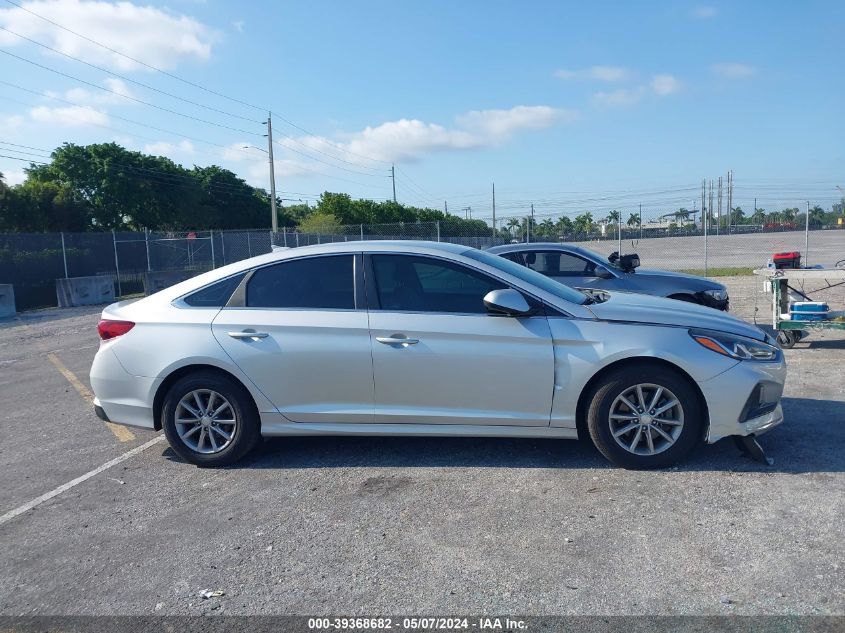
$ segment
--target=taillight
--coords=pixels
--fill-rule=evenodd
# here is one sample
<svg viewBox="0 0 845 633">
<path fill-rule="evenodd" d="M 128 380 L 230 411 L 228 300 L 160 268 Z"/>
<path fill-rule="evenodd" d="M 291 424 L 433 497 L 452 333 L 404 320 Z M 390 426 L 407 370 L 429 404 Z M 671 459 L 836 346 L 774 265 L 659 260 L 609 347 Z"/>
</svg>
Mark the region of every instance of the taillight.
<svg viewBox="0 0 845 633">
<path fill-rule="evenodd" d="M 135 323 L 130 321 L 112 320 L 103 319 L 98 322 L 98 334 L 102 340 L 107 340 L 118 337 L 128 332 L 134 327 Z"/>
</svg>

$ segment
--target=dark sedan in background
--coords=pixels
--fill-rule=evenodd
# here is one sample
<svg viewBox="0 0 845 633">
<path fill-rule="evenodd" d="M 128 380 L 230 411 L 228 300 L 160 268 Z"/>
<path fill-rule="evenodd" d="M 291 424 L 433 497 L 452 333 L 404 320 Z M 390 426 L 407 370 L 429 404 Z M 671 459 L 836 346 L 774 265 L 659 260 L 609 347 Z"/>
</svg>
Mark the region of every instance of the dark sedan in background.
<svg viewBox="0 0 845 633">
<path fill-rule="evenodd" d="M 619 256 L 616 252 L 608 258 L 586 248 L 566 244 L 552 243 L 517 243 L 490 248 L 489 252 L 504 257 L 545 275 L 572 288 L 614 291 L 623 291 L 654 295 L 695 303 L 721 310 L 728 310 L 729 300 L 726 287 L 707 278 L 676 272 L 636 268 L 640 263 L 636 256 Z"/>
</svg>

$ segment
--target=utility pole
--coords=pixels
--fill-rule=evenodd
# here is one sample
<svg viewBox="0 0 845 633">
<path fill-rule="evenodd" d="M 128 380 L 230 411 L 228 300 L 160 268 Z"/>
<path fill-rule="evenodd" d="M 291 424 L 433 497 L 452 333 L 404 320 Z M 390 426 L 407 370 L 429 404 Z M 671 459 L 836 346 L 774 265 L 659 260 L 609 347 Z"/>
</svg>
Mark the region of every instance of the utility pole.
<svg viewBox="0 0 845 633">
<path fill-rule="evenodd" d="M 723 177 L 719 176 L 718 181 L 718 202 L 717 209 L 718 207 L 717 218 L 717 222 L 716 226 L 717 230 L 717 237 L 719 234 L 720 226 L 722 214 L 722 178 Z"/>
<path fill-rule="evenodd" d="M 395 204 L 397 201 L 396 195 L 395 178 L 395 166 L 396 165 L 392 164 L 391 169 L 392 186 L 393 190 L 393 200 Z M 407 185 L 406 188 L 407 190 Z"/>
<path fill-rule="evenodd" d="M 268 112 L 268 118 L 266 122 L 267 126 L 268 149 L 270 174 L 271 200 L 271 228 L 273 233 L 278 232 L 278 223 L 276 203 L 275 173 L 274 166 L 273 144 L 272 133 L 272 126 L 271 113 Z"/>
<path fill-rule="evenodd" d="M 804 261 L 804 267 L 807 267 L 809 263 L 809 258 L 808 251 L 809 247 L 808 236 L 810 209 L 810 203 L 811 202 L 807 201 L 807 214 L 805 220 L 805 238 Z"/>
<path fill-rule="evenodd" d="M 704 179 L 702 180 L 701 199 L 701 217 L 702 229 L 704 228 L 706 213 L 706 180 Z"/>
<path fill-rule="evenodd" d="M 754 201 L 754 205 L 753 214 L 756 215 L 757 207 L 757 199 L 755 196 Z M 762 228 L 761 226 L 761 230 L 762 232 Z"/>
<path fill-rule="evenodd" d="M 728 206 L 727 204 L 728 218 L 728 232 L 731 232 L 733 216 L 732 199 L 732 186 L 733 188 L 732 170 L 729 169 L 727 179 L 727 198 Z"/>
<path fill-rule="evenodd" d="M 535 204 L 531 203 L 531 214 L 526 223 L 526 242 L 530 242 L 531 225 L 532 225 L 534 218 L 534 205 Z"/>
<path fill-rule="evenodd" d="M 448 207 L 448 202 L 444 200 L 444 211 L 445 215 L 449 216 Z"/>
<path fill-rule="evenodd" d="M 496 211 L 495 188 L 495 181 L 492 184 L 492 217 L 493 235 L 494 240 L 496 236 Z"/>
<path fill-rule="evenodd" d="M 639 215 L 638 213 L 640 239 L 642 239 L 642 205 L 640 202 L 639 207 Z"/>
</svg>

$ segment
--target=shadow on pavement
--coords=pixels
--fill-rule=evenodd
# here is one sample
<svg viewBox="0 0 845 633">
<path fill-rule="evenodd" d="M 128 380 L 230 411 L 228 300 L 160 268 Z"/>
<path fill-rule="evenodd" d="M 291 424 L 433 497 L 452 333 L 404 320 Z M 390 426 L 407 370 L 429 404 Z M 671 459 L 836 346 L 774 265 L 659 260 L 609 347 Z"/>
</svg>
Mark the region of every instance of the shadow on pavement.
<svg viewBox="0 0 845 633">
<path fill-rule="evenodd" d="M 421 437 L 322 437 L 269 438 L 254 452 L 232 468 L 239 469 L 273 469 L 375 467 L 414 468 L 418 467 L 521 468 L 554 468 L 601 469 L 613 467 L 586 441 L 543 439 Z M 843 401 L 783 398 L 786 419 L 783 425 L 760 437 L 760 443 L 775 463 L 769 467 L 742 455 L 728 437 L 713 445 L 702 445 L 685 461 L 670 470 L 677 471 L 732 471 L 774 473 L 820 473 L 845 471 L 845 407 Z M 168 448 L 163 455 L 173 461 L 182 461 Z"/>
</svg>

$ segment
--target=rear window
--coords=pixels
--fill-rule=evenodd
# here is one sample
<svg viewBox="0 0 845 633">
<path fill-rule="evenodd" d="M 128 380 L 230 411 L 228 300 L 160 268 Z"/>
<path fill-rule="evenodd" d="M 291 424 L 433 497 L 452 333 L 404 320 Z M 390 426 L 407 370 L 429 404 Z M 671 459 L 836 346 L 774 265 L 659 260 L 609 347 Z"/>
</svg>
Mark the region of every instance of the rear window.
<svg viewBox="0 0 845 633">
<path fill-rule="evenodd" d="M 241 273 L 234 276 L 230 277 L 199 290 L 183 298 L 183 302 L 188 305 L 194 307 L 224 307 L 234 291 L 244 277 L 246 273 Z"/>
</svg>

